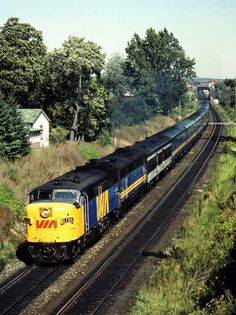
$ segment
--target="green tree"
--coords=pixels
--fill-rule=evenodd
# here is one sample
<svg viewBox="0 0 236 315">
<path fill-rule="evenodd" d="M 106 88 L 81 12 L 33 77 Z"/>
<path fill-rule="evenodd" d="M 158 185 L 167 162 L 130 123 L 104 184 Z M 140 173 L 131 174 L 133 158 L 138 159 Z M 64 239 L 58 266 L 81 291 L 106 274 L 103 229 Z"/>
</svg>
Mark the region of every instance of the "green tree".
<svg viewBox="0 0 236 315">
<path fill-rule="evenodd" d="M 83 136 L 94 137 L 100 127 L 101 123 L 106 117 L 107 96 L 104 88 L 100 82 L 100 74 L 104 64 L 105 55 L 101 52 L 101 47 L 90 41 L 86 41 L 82 38 L 74 37 L 69 37 L 69 39 L 63 43 L 62 48 L 58 49 L 54 49 L 52 53 L 48 54 L 47 63 L 49 77 L 48 84 L 50 90 L 53 96 L 54 103 L 51 109 L 53 118 L 58 121 L 62 120 L 65 122 L 59 124 L 70 128 L 70 140 L 73 141 Z"/>
<path fill-rule="evenodd" d="M 109 108 L 108 115 L 111 121 L 111 126 L 116 127 L 122 125 L 127 125 L 130 120 L 126 114 L 129 115 L 127 105 L 128 98 L 132 95 L 132 86 L 131 82 L 132 78 L 125 75 L 124 71 L 126 66 L 125 59 L 118 54 L 114 54 L 108 61 L 105 66 L 102 75 L 102 80 L 108 92 L 109 100 Z"/>
<path fill-rule="evenodd" d="M 131 82 L 132 78 L 129 77 L 125 75 L 125 71 L 126 63 L 125 58 L 118 54 L 114 54 L 108 61 L 105 66 L 104 69 L 102 77 L 105 87 L 107 88 L 110 99 L 114 96 L 123 96 L 126 94 L 130 94 Z"/>
<path fill-rule="evenodd" d="M 23 122 L 21 114 L 18 106 L 13 99 L 8 99 L 7 101 L 0 96 L 0 159 L 6 159 L 13 160 L 21 156 L 27 155 L 30 152 L 29 133 Z"/>
<path fill-rule="evenodd" d="M 126 49 L 127 56 L 126 65 L 126 74 L 134 78 L 134 87 L 138 92 L 140 84 L 143 80 L 143 76 L 147 76 L 150 71 L 149 80 L 146 80 L 146 84 L 145 88 L 149 90 L 149 82 L 151 85 L 151 90 L 153 90 L 153 85 L 156 85 L 155 94 L 158 93 L 159 105 L 161 105 L 163 113 L 169 113 L 174 105 L 179 101 L 186 90 L 184 79 L 195 75 L 193 68 L 195 61 L 186 56 L 184 51 L 175 37 L 165 29 L 157 33 L 154 29 L 151 28 L 146 31 L 146 35 L 143 40 L 138 34 L 134 34 Z"/>
<path fill-rule="evenodd" d="M 51 129 L 50 134 L 50 141 L 55 144 L 60 144 L 65 142 L 68 135 L 68 130 L 65 129 L 59 126 L 55 128 L 53 128 Z"/>
<path fill-rule="evenodd" d="M 44 64 L 46 53 L 46 47 L 43 43 L 42 35 L 41 31 L 36 30 L 34 27 L 27 23 L 20 23 L 18 18 L 10 17 L 0 30 L 0 62 L 1 66 L 0 71 L 0 90 L 6 97 L 13 96 L 19 104 L 25 107 L 30 106 L 38 106 L 40 98 L 40 90 L 45 78 L 45 71 Z"/>
<path fill-rule="evenodd" d="M 221 104 L 225 106 L 232 107 L 236 107 L 236 79 L 226 79 L 223 81 L 221 81 L 215 84 L 216 92 L 218 98 Z"/>
<path fill-rule="evenodd" d="M 128 125 L 140 123 L 152 117 L 157 114 L 161 111 L 159 98 L 156 79 L 154 72 L 143 70 L 139 80 L 139 86 L 135 89 L 132 90 L 132 82 L 131 87 L 132 93 L 119 98 L 120 99 L 116 102 L 116 106 L 113 106 L 112 121 L 114 122 L 115 126 Z"/>
<path fill-rule="evenodd" d="M 125 73 L 126 67 L 126 60 L 119 55 L 116 54 L 108 61 L 105 67 L 102 78 L 105 85 L 109 93 L 109 100 L 110 104 L 109 113 L 113 126 L 116 127 L 138 123 L 142 122 L 146 119 L 148 119 L 160 111 L 160 106 L 159 97 L 157 89 L 156 75 L 154 71 L 141 70 L 140 73 L 141 73 L 138 86 L 136 88 L 133 82 L 133 78 Z"/>
</svg>

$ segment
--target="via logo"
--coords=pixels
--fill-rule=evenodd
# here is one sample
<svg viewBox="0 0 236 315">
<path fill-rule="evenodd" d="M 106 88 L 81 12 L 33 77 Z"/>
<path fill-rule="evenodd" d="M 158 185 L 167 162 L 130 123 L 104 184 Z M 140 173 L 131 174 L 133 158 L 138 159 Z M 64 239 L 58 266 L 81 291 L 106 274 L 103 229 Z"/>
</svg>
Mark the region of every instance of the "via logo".
<svg viewBox="0 0 236 315">
<path fill-rule="evenodd" d="M 53 228 L 51 227 L 57 228 L 57 221 L 55 220 L 40 220 L 42 221 L 36 220 L 36 228 L 40 229 L 41 228 Z"/>
</svg>

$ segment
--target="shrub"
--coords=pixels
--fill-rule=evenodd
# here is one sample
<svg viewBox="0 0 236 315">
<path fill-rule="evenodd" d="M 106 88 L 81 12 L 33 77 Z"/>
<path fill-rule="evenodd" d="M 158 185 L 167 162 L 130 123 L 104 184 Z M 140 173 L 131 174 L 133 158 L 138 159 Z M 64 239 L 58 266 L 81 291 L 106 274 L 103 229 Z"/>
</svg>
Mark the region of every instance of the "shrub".
<svg viewBox="0 0 236 315">
<path fill-rule="evenodd" d="M 0 271 L 2 271 L 4 267 L 9 261 L 11 259 L 15 257 L 16 247 L 18 243 L 18 240 L 17 240 L 12 236 L 7 238 L 0 244 Z"/>
<path fill-rule="evenodd" d="M 4 239 L 8 236 L 10 232 L 11 216 L 10 209 L 6 207 L 0 206 L 0 218 L 1 216 L 0 225 L 0 243 L 2 243 Z"/>
<path fill-rule="evenodd" d="M 98 139 L 98 143 L 102 146 L 104 146 L 104 147 L 112 144 L 112 140 L 110 135 L 108 131 L 106 130 L 104 130 L 100 135 Z"/>
<path fill-rule="evenodd" d="M 7 185 L 3 184 L 1 185 L 0 186 L 0 204 L 1 206 L 9 208 L 11 211 L 11 222 L 12 226 L 14 224 L 16 219 L 22 220 L 23 218 L 23 214 L 24 204 L 16 200 L 13 192 Z"/>
<path fill-rule="evenodd" d="M 82 157 L 86 160 L 95 159 L 100 158 L 100 154 L 96 151 L 90 143 L 84 143 L 79 145 L 79 150 Z"/>
<path fill-rule="evenodd" d="M 13 167 L 13 166 L 9 164 L 8 170 L 8 174 L 7 174 L 10 179 L 14 182 L 18 183 L 20 179 L 19 178 L 17 171 L 17 169 Z"/>
<path fill-rule="evenodd" d="M 65 142 L 69 133 L 69 131 L 64 128 L 63 128 L 59 126 L 55 128 L 53 128 L 51 129 L 50 136 L 50 140 L 51 142 L 56 144 L 63 143 Z"/>
</svg>

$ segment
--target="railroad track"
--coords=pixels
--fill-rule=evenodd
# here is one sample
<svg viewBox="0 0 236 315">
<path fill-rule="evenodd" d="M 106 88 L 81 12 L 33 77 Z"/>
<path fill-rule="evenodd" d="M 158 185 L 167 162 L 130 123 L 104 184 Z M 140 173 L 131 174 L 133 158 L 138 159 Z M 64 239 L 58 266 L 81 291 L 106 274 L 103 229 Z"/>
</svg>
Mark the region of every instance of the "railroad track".
<svg viewBox="0 0 236 315">
<path fill-rule="evenodd" d="M 185 172 L 160 203 L 159 203 L 148 213 L 146 217 L 141 219 L 125 241 L 111 253 L 109 257 L 104 258 L 103 262 L 84 279 L 83 283 L 80 283 L 74 292 L 52 310 L 49 314 L 95 314 L 102 309 L 104 303 L 108 301 L 110 296 L 126 277 L 133 268 L 143 257 L 147 248 L 153 240 L 163 229 L 170 218 L 181 205 L 184 198 L 192 186 L 203 170 L 213 153 L 216 149 L 221 135 L 222 129 L 221 125 L 216 124 L 213 128 L 211 136 L 198 156 L 193 163 Z M 212 108 L 212 114 L 216 122 L 222 121 L 217 112 Z"/>
<path fill-rule="evenodd" d="M 60 276 L 68 267 L 64 265 L 60 265 L 42 266 L 32 265 L 32 266 L 23 268 L 20 272 L 13 276 L 7 283 L 5 281 L 0 287 L 0 314 L 18 314 L 36 297 Z"/>
<path fill-rule="evenodd" d="M 8 279 L 4 281 L 0 284 L 0 297 L 2 293 L 13 285 L 22 278 L 28 273 L 36 266 L 34 265 L 31 266 L 29 266 L 21 268 L 18 272 L 14 273 L 14 275 Z"/>
</svg>

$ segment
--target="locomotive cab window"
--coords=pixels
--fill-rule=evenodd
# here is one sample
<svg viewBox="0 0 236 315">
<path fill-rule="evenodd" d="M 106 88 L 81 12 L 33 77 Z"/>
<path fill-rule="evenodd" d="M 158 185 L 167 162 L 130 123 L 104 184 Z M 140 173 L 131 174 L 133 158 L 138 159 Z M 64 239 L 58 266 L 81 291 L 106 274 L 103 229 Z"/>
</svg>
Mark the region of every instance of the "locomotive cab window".
<svg viewBox="0 0 236 315">
<path fill-rule="evenodd" d="M 30 194 L 30 203 L 35 201 L 46 200 L 51 200 L 52 198 L 52 192 L 50 191 L 45 191 L 37 190 L 39 191 L 34 191 L 34 192 Z"/>
<path fill-rule="evenodd" d="M 80 192 L 76 190 L 64 189 L 54 189 L 53 192 L 52 199 L 55 200 L 60 200 L 72 202 L 79 202 Z"/>
</svg>

